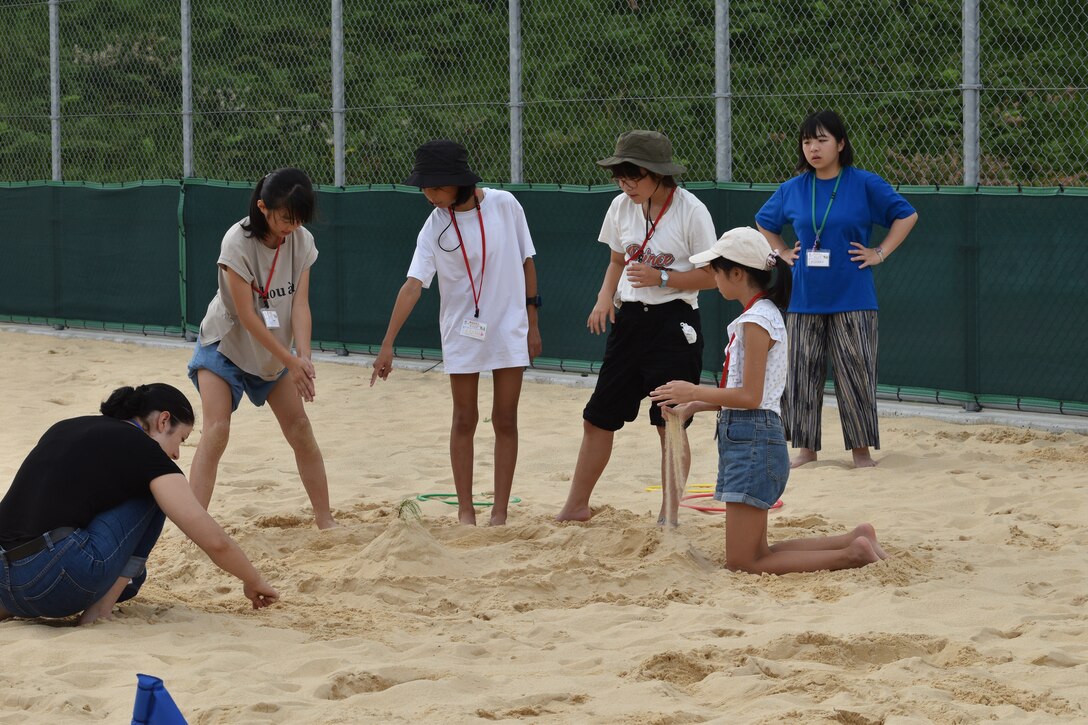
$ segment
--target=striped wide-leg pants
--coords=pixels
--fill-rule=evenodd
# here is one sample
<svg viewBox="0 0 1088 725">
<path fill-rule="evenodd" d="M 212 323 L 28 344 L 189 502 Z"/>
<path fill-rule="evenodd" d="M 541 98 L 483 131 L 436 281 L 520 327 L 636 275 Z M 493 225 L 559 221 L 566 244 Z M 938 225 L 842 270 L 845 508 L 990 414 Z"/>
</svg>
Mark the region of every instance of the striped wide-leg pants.
<svg viewBox="0 0 1088 725">
<path fill-rule="evenodd" d="M 880 449 L 876 400 L 878 323 L 876 310 L 865 310 L 830 314 L 809 314 L 789 313 L 786 320 L 789 346 L 789 370 L 782 405 L 785 433 L 793 448 L 805 448 L 817 451 L 821 449 L 821 408 L 829 358 L 833 368 L 835 391 L 846 450 L 867 447 Z"/>
</svg>

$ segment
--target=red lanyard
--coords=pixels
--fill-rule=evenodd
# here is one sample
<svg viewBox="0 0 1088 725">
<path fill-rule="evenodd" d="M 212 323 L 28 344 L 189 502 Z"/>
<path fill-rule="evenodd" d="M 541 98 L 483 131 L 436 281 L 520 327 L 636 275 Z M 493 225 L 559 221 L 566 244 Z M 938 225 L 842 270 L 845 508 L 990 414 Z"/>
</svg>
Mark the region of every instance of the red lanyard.
<svg viewBox="0 0 1088 725">
<path fill-rule="evenodd" d="M 482 254 L 481 269 L 481 278 L 480 289 L 477 291 L 473 276 L 471 270 L 466 249 L 456 219 L 456 212 L 450 207 L 451 220 L 459 241 L 459 245 L 461 249 L 472 290 L 475 309 L 474 317 L 479 318 L 479 301 L 482 294 L 483 279 L 486 266 L 486 238 L 484 225 L 480 208 L 478 199 L 475 206 L 479 221 L 481 233 Z"/>
<path fill-rule="evenodd" d="M 266 284 L 263 289 L 259 287 L 252 281 L 251 286 L 258 294 L 267 308 L 269 290 L 276 265 L 281 248 L 285 241 L 285 237 L 277 247 L 272 263 Z"/>
<path fill-rule="evenodd" d="M 718 388 L 726 388 L 728 373 L 728 368 L 730 357 L 730 349 L 736 337 L 736 331 L 734 331 L 729 340 L 726 350 L 725 360 L 723 366 L 723 370 Z M 742 315 L 750 309 L 757 301 L 765 296 L 765 292 L 760 292 L 749 301 L 742 311 Z"/>
<path fill-rule="evenodd" d="M 645 248 L 656 230 L 657 226 L 666 210 L 670 207 L 672 199 L 677 187 L 672 187 L 666 200 L 659 213 L 653 222 L 651 227 L 646 234 L 645 238 L 638 250 L 638 252 L 630 257 L 625 262 L 625 266 L 630 263 L 640 258 Z"/>
</svg>

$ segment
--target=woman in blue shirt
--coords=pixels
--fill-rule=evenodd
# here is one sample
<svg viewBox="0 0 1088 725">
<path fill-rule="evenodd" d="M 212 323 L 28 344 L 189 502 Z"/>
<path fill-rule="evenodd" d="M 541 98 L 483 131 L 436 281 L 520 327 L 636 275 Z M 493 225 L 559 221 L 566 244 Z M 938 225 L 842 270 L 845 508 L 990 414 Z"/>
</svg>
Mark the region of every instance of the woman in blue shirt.
<svg viewBox="0 0 1088 725">
<path fill-rule="evenodd" d="M 810 114 L 800 125 L 797 176 L 783 183 L 756 215 L 758 228 L 793 267 L 793 291 L 787 317 L 791 374 L 782 400 L 786 436 L 799 451 L 790 465 L 796 467 L 816 460 L 821 444 L 821 408 L 828 358 L 833 362 L 835 389 L 846 448 L 851 450 L 855 467 L 875 466 L 869 448 L 880 449 L 876 406 L 878 311 L 872 267 L 883 263 L 900 246 L 918 220 L 915 209 L 879 175 L 853 167 L 853 153 L 842 119 L 831 110 Z M 874 223 L 889 229 L 880 246 L 869 246 Z M 780 235 L 786 225 L 792 226 L 799 241 L 790 250 Z"/>
</svg>

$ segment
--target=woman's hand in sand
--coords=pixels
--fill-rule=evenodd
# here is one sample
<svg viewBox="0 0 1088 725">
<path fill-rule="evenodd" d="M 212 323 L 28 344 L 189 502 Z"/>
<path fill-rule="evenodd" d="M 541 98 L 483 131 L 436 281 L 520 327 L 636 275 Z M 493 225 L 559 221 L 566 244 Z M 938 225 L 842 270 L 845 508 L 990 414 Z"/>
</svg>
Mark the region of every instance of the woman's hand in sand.
<svg viewBox="0 0 1088 725">
<path fill-rule="evenodd" d="M 692 402 L 696 400 L 695 393 L 698 386 L 686 381 L 674 380 L 655 389 L 650 394 L 651 400 L 663 408 L 667 406 L 673 407 Z"/>
<path fill-rule="evenodd" d="M 392 349 L 383 345 L 380 350 L 373 364 L 373 370 L 370 382 L 370 386 L 374 385 L 377 379 L 386 380 L 391 372 L 393 367 L 392 363 L 393 357 Z"/>
<path fill-rule="evenodd" d="M 607 331 L 607 322 L 615 323 L 615 307 L 610 299 L 608 300 L 598 298 L 597 302 L 590 314 L 587 321 L 587 327 L 593 334 L 601 334 Z"/>
<path fill-rule="evenodd" d="M 267 607 L 279 600 L 279 593 L 262 579 L 253 584 L 248 583 L 244 584 L 244 595 L 251 601 L 253 609 L 258 609 Z"/>
<path fill-rule="evenodd" d="M 287 366 L 289 375 L 296 387 L 297 392 L 307 403 L 314 400 L 316 390 L 314 382 L 316 371 L 311 361 L 306 357 L 293 356 Z"/>
</svg>

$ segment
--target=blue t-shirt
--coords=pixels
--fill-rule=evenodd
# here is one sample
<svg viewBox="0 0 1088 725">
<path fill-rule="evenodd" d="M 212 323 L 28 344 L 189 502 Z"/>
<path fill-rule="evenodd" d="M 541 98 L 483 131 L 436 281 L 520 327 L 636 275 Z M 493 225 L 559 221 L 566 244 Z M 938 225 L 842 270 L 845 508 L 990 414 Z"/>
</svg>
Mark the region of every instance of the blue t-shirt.
<svg viewBox="0 0 1088 725">
<path fill-rule="evenodd" d="M 792 313 L 821 314 L 878 309 L 872 268 L 858 269 L 859 263 L 850 259 L 851 241 L 869 247 L 873 224 L 888 228 L 895 220 L 908 217 L 915 213 L 914 208 L 879 175 L 850 166 L 843 168 L 837 192 L 821 235 L 820 249 L 830 251 L 830 266 L 808 268 L 807 253 L 814 248 L 815 237 L 812 208 L 812 183 L 816 184 L 815 214 L 817 227 L 824 218 L 836 179 L 817 179 L 811 171 L 784 182 L 756 214 L 756 222 L 766 230 L 779 234 L 790 224 L 801 243 L 800 255 L 793 265 L 793 288 L 788 311 Z"/>
</svg>

